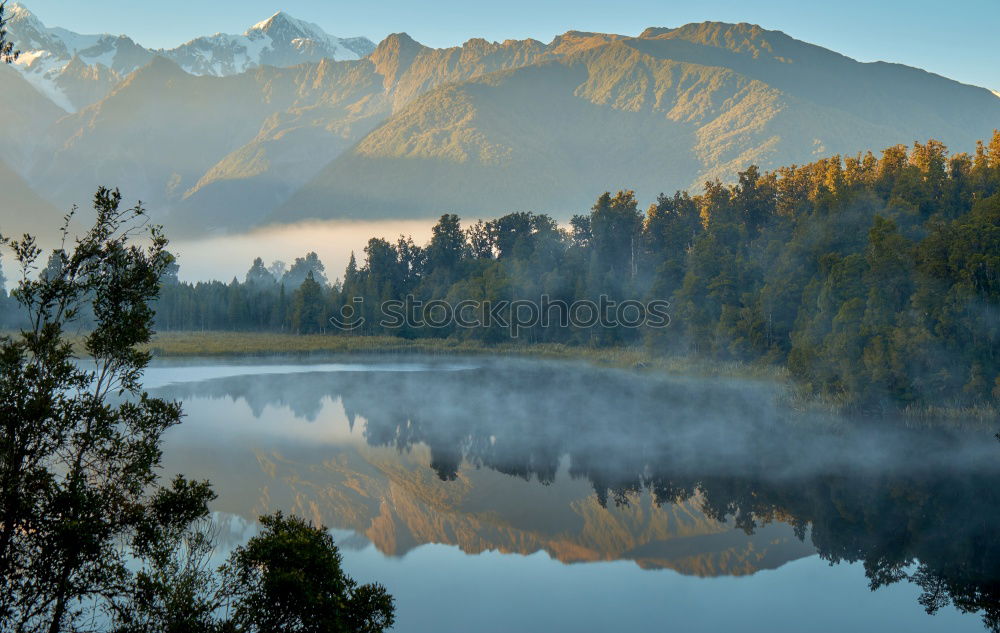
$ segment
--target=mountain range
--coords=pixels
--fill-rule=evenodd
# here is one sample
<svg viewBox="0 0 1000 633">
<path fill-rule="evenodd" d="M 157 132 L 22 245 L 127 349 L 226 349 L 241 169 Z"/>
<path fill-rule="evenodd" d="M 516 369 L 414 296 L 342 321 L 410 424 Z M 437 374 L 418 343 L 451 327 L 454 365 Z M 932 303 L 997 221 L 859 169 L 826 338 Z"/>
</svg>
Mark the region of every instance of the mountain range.
<svg viewBox="0 0 1000 633">
<path fill-rule="evenodd" d="M 650 28 L 637 36 L 569 31 L 546 44 L 535 40 L 470 41 L 443 50 L 424 46 L 404 33 L 391 34 L 376 46 L 364 38 L 334 38 L 315 25 L 278 13 L 241 34 L 201 37 L 171 50 L 148 50 L 125 36 L 85 36 L 46 26 L 21 5 L 10 5 L 10 37 L 22 52 L 13 72 L 0 72 L 1 158 L 20 190 L 35 192 L 36 218 L 86 202 L 99 184 L 120 186 L 129 198 L 139 198 L 173 234 L 203 235 L 308 219 L 431 218 L 450 211 L 468 218 L 494 216 L 513 210 L 545 211 L 561 219 L 586 210 L 601 191 L 629 187 L 646 199 L 677 189 L 698 189 L 708 179 L 734 180 L 736 172 L 753 162 L 767 169 L 837 153 L 850 154 L 933 137 L 958 151 L 968 151 L 1000 125 L 1000 99 L 995 93 L 900 64 L 861 62 L 756 25 L 709 22 L 673 28 Z M 9 198 L 0 218 L 0 231 L 15 221 L 20 198 Z"/>
<path fill-rule="evenodd" d="M 22 4 L 12 4 L 9 8 L 8 36 L 21 52 L 15 65 L 26 79 L 67 112 L 74 112 L 98 101 L 130 73 L 149 63 L 157 55 L 172 60 L 188 73 L 195 75 L 230 76 L 264 65 L 285 66 L 324 59 L 358 59 L 370 53 L 376 45 L 364 37 L 340 38 L 329 35 L 318 25 L 296 19 L 281 11 L 252 26 L 240 35 L 218 33 L 196 38 L 175 48 L 154 50 L 142 47 L 127 36 L 110 34 L 84 35 L 58 27 L 48 28 Z"/>
</svg>

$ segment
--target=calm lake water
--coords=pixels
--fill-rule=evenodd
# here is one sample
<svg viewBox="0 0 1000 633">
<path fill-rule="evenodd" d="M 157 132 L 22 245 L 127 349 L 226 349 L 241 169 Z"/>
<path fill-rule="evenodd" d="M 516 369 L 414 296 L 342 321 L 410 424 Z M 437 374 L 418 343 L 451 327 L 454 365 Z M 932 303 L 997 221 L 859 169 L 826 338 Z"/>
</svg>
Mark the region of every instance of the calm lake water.
<svg viewBox="0 0 1000 633">
<path fill-rule="evenodd" d="M 980 631 L 1000 618 L 1000 443 L 989 433 L 922 431 L 795 414 L 780 407 L 768 384 L 681 379 L 562 363 L 476 359 L 388 360 L 296 363 L 288 360 L 159 362 L 147 372 L 146 384 L 155 395 L 183 401 L 186 419 L 168 433 L 164 449 L 167 471 L 212 480 L 219 497 L 214 507 L 223 550 L 252 536 L 257 516 L 279 509 L 328 525 L 336 537 L 348 572 L 360 581 L 381 581 L 397 599 L 397 632 L 647 631 Z"/>
</svg>

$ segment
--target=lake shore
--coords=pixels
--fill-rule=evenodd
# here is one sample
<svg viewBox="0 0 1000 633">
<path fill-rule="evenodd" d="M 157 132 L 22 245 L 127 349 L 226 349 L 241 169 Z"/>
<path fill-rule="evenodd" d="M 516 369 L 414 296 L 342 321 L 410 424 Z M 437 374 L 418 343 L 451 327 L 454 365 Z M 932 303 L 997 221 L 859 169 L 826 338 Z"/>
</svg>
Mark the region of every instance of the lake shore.
<svg viewBox="0 0 1000 633">
<path fill-rule="evenodd" d="M 448 339 L 421 339 L 411 340 L 385 336 L 298 335 L 256 332 L 208 331 L 173 331 L 157 333 L 147 348 L 155 358 L 251 358 L 260 357 L 321 358 L 333 355 L 364 356 L 479 356 L 578 361 L 600 366 L 689 377 L 761 381 L 777 384 L 784 405 L 801 412 L 811 412 L 858 417 L 858 412 L 849 410 L 842 401 L 807 393 L 796 385 L 786 368 L 771 364 L 713 360 L 691 356 L 657 356 L 643 346 L 591 347 L 546 343 L 526 343 L 491 345 L 479 342 Z M 860 417 L 877 417 L 888 415 L 908 426 L 928 428 L 946 426 L 982 430 L 996 427 L 1000 414 L 995 406 L 985 405 L 969 407 L 945 403 L 932 406 L 911 406 L 891 412 L 863 412 Z"/>
<path fill-rule="evenodd" d="M 805 393 L 797 388 L 786 368 L 773 364 L 720 361 L 689 356 L 658 356 L 643 346 L 592 347 L 547 343 L 513 343 L 490 345 L 479 342 L 448 339 L 404 339 L 386 336 L 355 336 L 303 335 L 251 332 L 209 331 L 158 332 L 148 347 L 156 358 L 178 358 L 191 357 L 224 358 L 279 356 L 298 357 L 319 357 L 331 355 L 414 355 L 437 356 L 455 355 L 575 360 L 602 366 L 657 372 L 680 376 L 766 381 L 781 386 L 781 398 L 787 406 L 797 410 L 836 414 L 847 413 L 842 402 Z M 909 407 L 893 414 L 908 426 L 955 426 L 982 429 L 996 422 L 999 414 L 994 406 L 959 407 L 946 405 Z"/>
<path fill-rule="evenodd" d="M 592 347 L 547 343 L 525 343 L 489 345 L 476 341 L 463 341 L 451 339 L 406 339 L 384 336 L 355 336 L 301 335 L 249 332 L 193 331 L 157 333 L 148 347 L 155 357 L 203 357 L 316 356 L 332 354 L 365 355 L 457 355 L 537 358 L 587 361 L 598 365 L 645 370 L 655 370 L 699 377 L 727 377 L 788 383 L 790 379 L 785 368 L 774 365 L 709 360 L 686 356 L 657 356 L 642 346 Z"/>
</svg>

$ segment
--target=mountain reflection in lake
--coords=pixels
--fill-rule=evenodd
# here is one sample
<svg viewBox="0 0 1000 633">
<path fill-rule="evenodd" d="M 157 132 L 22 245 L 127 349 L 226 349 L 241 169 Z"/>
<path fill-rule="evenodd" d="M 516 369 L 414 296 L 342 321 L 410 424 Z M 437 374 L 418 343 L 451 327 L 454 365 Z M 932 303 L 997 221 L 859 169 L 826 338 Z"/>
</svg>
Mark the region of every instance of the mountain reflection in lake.
<svg viewBox="0 0 1000 633">
<path fill-rule="evenodd" d="M 757 630 L 980 630 L 1000 623 L 1000 490 L 1000 445 L 987 433 L 908 430 L 883 422 L 857 423 L 804 416 L 779 408 L 773 389 L 763 384 L 689 380 L 554 362 L 454 360 L 330 364 L 162 363 L 150 369 L 147 382 L 158 396 L 184 400 L 185 422 L 169 432 L 164 454 L 168 469 L 211 480 L 220 496 L 215 507 L 233 542 L 245 537 L 256 515 L 278 509 L 299 514 L 335 529 L 350 573 L 383 581 L 399 599 L 398 630 L 643 630 L 671 623 L 679 630 L 716 630 L 728 625 Z"/>
</svg>

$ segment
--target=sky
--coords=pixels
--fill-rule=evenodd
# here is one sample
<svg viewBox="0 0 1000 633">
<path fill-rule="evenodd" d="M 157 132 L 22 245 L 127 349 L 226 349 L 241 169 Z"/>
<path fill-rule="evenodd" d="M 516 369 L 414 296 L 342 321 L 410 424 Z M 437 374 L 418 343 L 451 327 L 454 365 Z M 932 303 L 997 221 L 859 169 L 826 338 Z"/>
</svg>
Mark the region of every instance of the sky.
<svg viewBox="0 0 1000 633">
<path fill-rule="evenodd" d="M 534 38 L 546 42 L 569 29 L 636 35 L 649 26 L 675 26 L 708 20 L 755 23 L 864 61 L 891 61 L 918 67 L 964 82 L 1000 91 L 1000 62 L 997 35 L 1000 31 L 1000 0 L 756 0 L 512 0 L 480 2 L 457 0 L 382 0 L 375 2 L 332 0 L 174 0 L 170 2 L 141 2 L 132 0 L 22 0 L 47 26 L 61 26 L 77 32 L 125 34 L 149 48 L 170 48 L 198 36 L 218 32 L 237 33 L 281 10 L 295 17 L 319 24 L 329 33 L 343 37 L 363 35 L 377 42 L 391 32 L 405 32 L 430 47 L 455 46 L 475 36 L 491 40 Z"/>
</svg>

